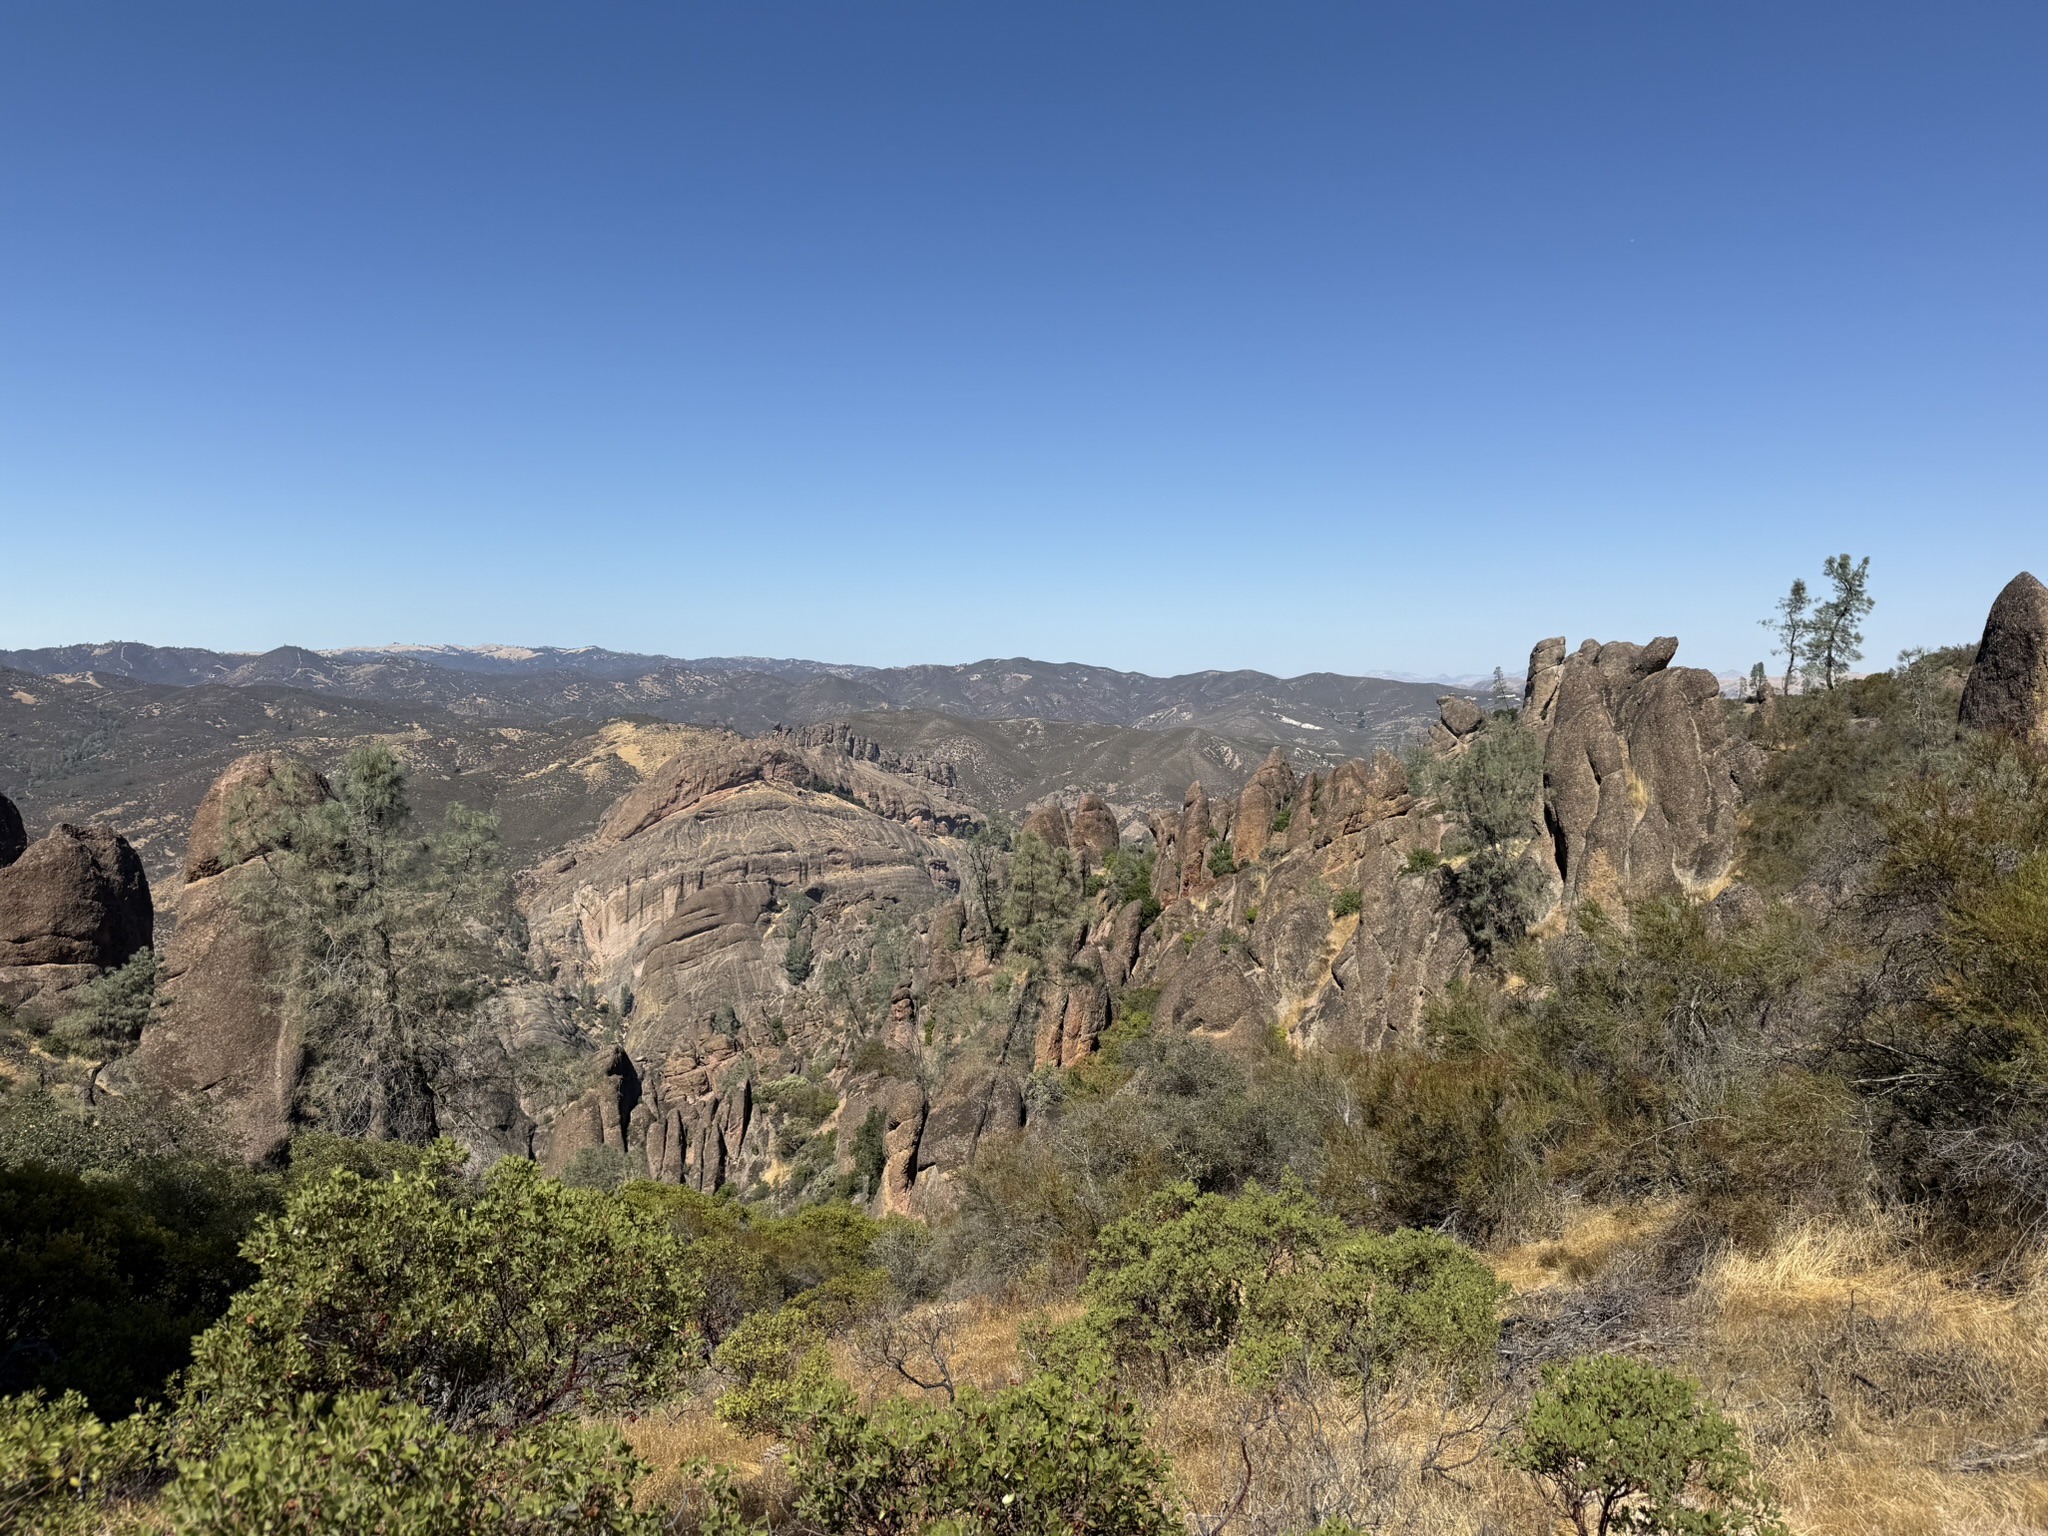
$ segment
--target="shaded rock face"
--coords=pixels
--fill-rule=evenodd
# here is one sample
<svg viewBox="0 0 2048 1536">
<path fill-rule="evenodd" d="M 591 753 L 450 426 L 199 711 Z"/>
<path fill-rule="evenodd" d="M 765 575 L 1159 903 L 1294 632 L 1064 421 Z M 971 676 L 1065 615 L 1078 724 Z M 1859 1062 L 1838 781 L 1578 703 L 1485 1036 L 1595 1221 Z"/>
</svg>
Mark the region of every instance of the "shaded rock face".
<svg viewBox="0 0 2048 1536">
<path fill-rule="evenodd" d="M 23 820 L 16 805 L 4 795 L 0 795 L 0 869 L 13 864 L 27 848 L 27 841 Z"/>
<path fill-rule="evenodd" d="M 1101 796 L 1091 793 L 1082 796 L 1071 823 L 1070 846 L 1081 855 L 1086 868 L 1098 868 L 1120 845 L 1119 823 L 1113 810 Z"/>
<path fill-rule="evenodd" d="M 1705 670 L 1670 667 L 1678 641 L 1664 636 L 1645 645 L 1588 641 L 1567 657 L 1563 639 L 1543 640 L 1532 651 L 1522 716 L 1542 744 L 1544 821 L 1548 842 L 1533 850 L 1561 908 L 1592 900 L 1619 914 L 1632 903 L 1673 891 L 1710 899 L 1726 884 L 1734 864 L 1739 796 L 1761 774 L 1762 757 L 1754 745 L 1728 735 L 1720 707 L 1718 680 Z"/>
<path fill-rule="evenodd" d="M 125 839 L 104 826 L 81 827 L 65 824 L 23 848 L 0 871 L 0 998 L 30 1018 L 51 1020 L 67 1007 L 65 994 L 106 968 L 120 965 L 153 941 L 154 909 L 142 862 Z"/>
<path fill-rule="evenodd" d="M 828 973 L 863 970 L 882 932 L 900 966 L 866 1024 L 890 1050 L 914 1058 L 921 1034 L 910 977 L 934 971 L 934 934 L 950 961 L 960 951 L 959 846 L 953 835 L 976 824 L 978 813 L 947 798 L 934 778 L 784 735 L 750 741 L 709 731 L 621 801 L 590 841 L 553 862 L 524 899 L 536 962 L 557 990 L 591 990 L 624 1014 L 623 1050 L 638 1085 L 630 1103 L 600 1086 L 557 1111 L 536 1102 L 537 1152 L 550 1168 L 561 1168 L 585 1145 L 617 1144 L 636 1173 L 708 1190 L 765 1177 L 773 1156 L 772 1137 L 756 1133 L 752 1083 L 800 1072 L 823 1051 L 839 1051 L 860 1022 L 844 1016 L 848 1000 L 823 986 Z M 924 1100 L 913 1081 L 914 1112 L 896 1087 L 887 1092 L 891 1165 L 898 1197 L 915 1181 Z M 841 1115 L 842 1161 L 858 1126 Z M 800 946 L 815 959 L 808 968 L 794 959 Z M 608 1109 L 618 1123 L 618 1142 L 610 1141 Z"/>
<path fill-rule="evenodd" d="M 1963 691 L 1958 722 L 1969 729 L 2004 732 L 2048 747 L 2048 587 L 2024 571 L 2007 584 L 1992 605 L 1976 658 Z"/>
<path fill-rule="evenodd" d="M 161 1081 L 181 1091 L 203 1094 L 220 1106 L 228 1132 L 252 1162 L 276 1155 L 292 1130 L 293 1107 L 304 1069 L 303 1054 L 282 1016 L 276 985 L 279 960 L 248 910 L 254 885 L 271 877 L 267 858 L 277 850 L 257 834 L 274 813 L 331 799 L 331 789 L 309 764 L 288 754 L 264 751 L 238 759 L 211 785 L 196 814 L 185 866 L 186 882 L 176 897 L 177 922 L 159 963 L 157 1009 L 143 1035 L 139 1056 Z"/>
</svg>

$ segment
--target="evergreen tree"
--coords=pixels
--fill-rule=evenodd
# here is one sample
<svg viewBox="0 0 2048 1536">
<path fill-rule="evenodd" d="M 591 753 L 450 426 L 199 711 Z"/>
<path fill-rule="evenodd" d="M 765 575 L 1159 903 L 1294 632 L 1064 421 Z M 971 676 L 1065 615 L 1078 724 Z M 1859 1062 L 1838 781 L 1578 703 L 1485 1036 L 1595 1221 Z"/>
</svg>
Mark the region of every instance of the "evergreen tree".
<svg viewBox="0 0 2048 1536">
<path fill-rule="evenodd" d="M 1861 621 L 1875 606 L 1868 592 L 1869 556 L 1855 563 L 1847 553 L 1825 559 L 1823 572 L 1833 587 L 1833 595 L 1815 608 L 1809 627 L 1808 656 L 1820 669 L 1825 688 L 1833 689 L 1853 663 L 1863 658 Z"/>
<path fill-rule="evenodd" d="M 1778 640 L 1772 651 L 1786 657 L 1783 690 L 1788 696 L 1792 690 L 1811 625 L 1809 592 L 1803 578 L 1795 578 L 1787 595 L 1778 601 L 1776 616 L 1758 622 L 1773 633 Z"/>
<path fill-rule="evenodd" d="M 446 1130 L 446 1111 L 463 1088 L 479 1087 L 491 1055 L 478 1011 L 498 979 L 519 964 L 516 924 L 493 817 L 453 805 L 436 837 L 416 833 L 400 764 L 388 747 L 375 744 L 350 754 L 331 801 L 281 811 L 262 839 L 280 851 L 265 862 L 276 877 L 254 895 L 255 915 L 281 957 L 281 1000 L 308 1057 L 300 1111 L 324 1129 L 379 1140 L 429 1141 Z"/>
<path fill-rule="evenodd" d="M 1034 833 L 1019 834 L 1011 862 L 1009 891 L 1003 905 L 1003 925 L 1012 948 L 1041 959 L 1061 948 L 1077 924 L 1082 882 L 1069 849 L 1051 847 Z"/>
</svg>

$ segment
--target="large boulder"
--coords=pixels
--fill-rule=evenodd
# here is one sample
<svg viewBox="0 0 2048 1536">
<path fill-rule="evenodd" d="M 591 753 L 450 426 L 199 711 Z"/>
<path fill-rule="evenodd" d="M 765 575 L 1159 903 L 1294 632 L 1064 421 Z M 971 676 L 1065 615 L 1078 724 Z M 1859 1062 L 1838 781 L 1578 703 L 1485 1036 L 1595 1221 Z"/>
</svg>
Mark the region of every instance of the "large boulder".
<svg viewBox="0 0 2048 1536">
<path fill-rule="evenodd" d="M 125 838 L 102 826 L 81 827 L 65 824 L 25 848 L 0 870 L 0 1001 L 33 1019 L 49 1021 L 66 1010 L 66 994 L 104 969 L 121 965 L 153 941 L 154 915 L 151 894 L 141 860 Z"/>
<path fill-rule="evenodd" d="M 1975 661 L 1964 688 L 1959 711 L 1960 724 L 1971 729 L 2005 732 L 2040 745 L 2048 745 L 2048 587 L 2024 571 L 2010 581 L 1993 603 Z"/>
<path fill-rule="evenodd" d="M 183 885 L 176 898 L 177 921 L 159 964 L 157 1009 L 144 1033 L 139 1058 L 157 1079 L 180 1091 L 204 1095 L 218 1106 L 227 1130 L 252 1162 L 271 1158 L 288 1137 L 304 1062 L 299 1043 L 283 1018 L 277 986 L 279 958 L 253 908 L 261 883 L 273 877 L 268 862 L 288 812 L 332 798 L 328 784 L 306 763 L 287 753 L 259 752 L 236 760 L 211 786 L 194 818 Z"/>
</svg>

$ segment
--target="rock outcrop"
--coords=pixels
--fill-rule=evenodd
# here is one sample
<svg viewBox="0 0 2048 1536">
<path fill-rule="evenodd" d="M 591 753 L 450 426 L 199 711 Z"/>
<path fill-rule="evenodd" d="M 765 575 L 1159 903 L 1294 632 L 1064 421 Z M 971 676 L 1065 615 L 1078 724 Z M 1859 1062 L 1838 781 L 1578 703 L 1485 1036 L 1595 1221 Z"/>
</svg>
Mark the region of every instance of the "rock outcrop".
<svg viewBox="0 0 2048 1536">
<path fill-rule="evenodd" d="M 61 825 L 31 844 L 19 832 L 19 813 L 0 816 L 0 835 L 24 845 L 0 869 L 0 999 L 29 1018 L 50 1020 L 65 1010 L 65 994 L 109 967 L 119 966 L 152 942 L 154 925 L 152 898 L 142 863 L 125 838 L 106 827 Z"/>
<path fill-rule="evenodd" d="M 1718 680 L 1706 670 L 1670 667 L 1679 642 L 1667 636 L 1644 644 L 1588 641 L 1567 657 L 1563 638 L 1542 641 L 1532 650 L 1522 719 L 1542 743 L 1544 841 L 1534 851 L 1559 908 L 1594 901 L 1613 912 L 1673 890 L 1709 900 L 1725 886 L 1735 862 L 1738 799 L 1761 772 L 1762 756 L 1752 744 L 1728 734 L 1720 707 Z"/>
<path fill-rule="evenodd" d="M 268 879 L 280 814 L 331 799 L 328 783 L 303 760 L 278 751 L 246 755 L 229 766 L 209 789 L 194 817 L 183 886 L 176 897 L 177 920 L 158 969 L 158 1007 L 140 1043 L 140 1060 L 158 1079 L 179 1090 L 204 1095 L 218 1105 L 228 1131 L 252 1162 L 275 1155 L 291 1132 L 293 1105 L 303 1070 L 302 1052 L 282 1018 L 276 983 L 277 956 L 250 909 L 257 884 Z"/>
<path fill-rule="evenodd" d="M 2029 573 L 2021 572 L 1995 598 L 1960 704 L 1959 721 L 1966 728 L 2007 733 L 2048 747 L 2048 588 Z"/>
<path fill-rule="evenodd" d="M 1295 790 L 1295 775 L 1276 747 L 1247 782 L 1239 796 L 1234 821 L 1232 844 L 1233 860 L 1239 865 L 1251 864 L 1260 858 L 1279 829 L 1274 825 L 1281 813 L 1290 808 Z"/>
<path fill-rule="evenodd" d="M 582 1146 L 611 1143 L 605 1108 L 617 1098 L 618 1142 L 635 1172 L 708 1190 L 765 1178 L 774 1156 L 771 1136 L 756 1133 L 752 1083 L 803 1071 L 823 1052 L 843 1049 L 862 1021 L 847 1017 L 848 998 L 824 990 L 824 977 L 872 967 L 881 932 L 902 948 L 871 1021 L 888 1053 L 914 1062 L 920 1043 L 910 973 L 932 969 L 933 925 L 948 916 L 947 960 L 961 948 L 957 835 L 978 824 L 978 812 L 947 797 L 934 775 L 889 766 L 833 738 L 812 746 L 787 733 L 753 740 L 707 731 L 619 803 L 592 839 L 546 867 L 525 901 L 536 959 L 556 989 L 594 992 L 622 1017 L 624 1049 L 638 1087 L 633 1105 L 597 1089 L 557 1111 L 536 1102 L 538 1153 L 550 1167 L 562 1167 Z M 898 1197 L 916 1178 L 924 1099 L 914 1076 L 869 1082 L 868 1098 L 885 1106 Z M 849 1153 L 857 1123 L 839 1125 L 841 1159 Z"/>
</svg>

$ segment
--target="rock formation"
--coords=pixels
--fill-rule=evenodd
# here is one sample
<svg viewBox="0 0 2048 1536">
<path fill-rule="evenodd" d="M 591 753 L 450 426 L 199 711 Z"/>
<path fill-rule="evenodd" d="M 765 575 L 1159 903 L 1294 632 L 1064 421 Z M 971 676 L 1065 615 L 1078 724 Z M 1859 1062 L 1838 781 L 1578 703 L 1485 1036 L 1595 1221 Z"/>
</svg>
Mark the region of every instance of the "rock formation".
<svg viewBox="0 0 2048 1536">
<path fill-rule="evenodd" d="M 1532 649 L 1522 719 L 1542 743 L 1544 843 L 1534 851 L 1559 903 L 1568 908 L 1592 900 L 1619 914 L 1633 903 L 1674 890 L 1710 899 L 1726 884 L 1734 865 L 1739 795 L 1761 773 L 1762 757 L 1753 745 L 1726 732 L 1715 675 L 1700 669 L 1669 667 L 1679 642 L 1667 636 L 1645 644 L 1588 641 L 1567 657 L 1563 638 L 1545 640 Z"/>
<path fill-rule="evenodd" d="M 301 1051 L 282 1020 L 276 985 L 277 958 L 249 907 L 257 884 L 269 878 L 278 815 L 332 798 L 329 786 L 308 764 L 288 754 L 266 751 L 239 758 L 211 785 L 194 816 L 183 885 L 176 898 L 177 920 L 160 962 L 157 1011 L 143 1036 L 139 1058 L 160 1080 L 179 1090 L 203 1094 L 220 1107 L 227 1129 L 251 1161 L 262 1161 L 275 1154 L 291 1131 L 293 1103 L 303 1068 Z"/>
<path fill-rule="evenodd" d="M 4 795 L 0 795 L 0 869 L 14 863 L 26 849 L 27 841 L 23 821 L 16 805 Z"/>
<path fill-rule="evenodd" d="M 618 1099 L 619 1142 L 636 1172 L 708 1190 L 763 1177 L 773 1154 L 769 1136 L 755 1134 L 752 1082 L 802 1071 L 821 1049 L 844 1046 L 849 1021 L 835 1016 L 812 971 L 793 959 L 801 945 L 819 968 L 867 960 L 879 922 L 903 934 L 905 973 L 892 977 L 873 1023 L 890 1052 L 914 1060 L 919 1034 L 908 971 L 931 962 L 933 923 L 950 914 L 949 960 L 961 942 L 957 834 L 977 824 L 978 813 L 946 797 L 937 779 L 852 751 L 838 737 L 811 746 L 788 734 L 751 740 L 707 731 L 620 802 L 591 840 L 548 865 L 526 902 L 536 959 L 556 989 L 589 989 L 624 1016 L 624 1051 L 638 1086 L 634 1104 Z M 603 1091 L 558 1110 L 532 1105 L 544 1125 L 535 1145 L 544 1162 L 559 1168 L 583 1146 L 609 1142 Z M 897 1185 L 915 1180 L 925 1101 L 913 1078 L 868 1083 L 869 1101 L 886 1105 Z M 839 1131 L 842 1160 L 857 1129 L 842 1110 Z"/>
<path fill-rule="evenodd" d="M 65 994 L 109 967 L 119 966 L 153 941 L 154 913 L 148 882 L 141 862 L 127 840 L 106 827 L 60 825 L 40 840 L 27 844 L 12 802 L 1 802 L 0 843 L 22 845 L 0 870 L 0 1000 L 31 1018 L 52 1020 L 65 1009 Z"/>
<path fill-rule="evenodd" d="M 1247 782 L 1240 794 L 1234 820 L 1232 847 L 1234 861 L 1240 866 L 1252 863 L 1261 857 L 1277 830 L 1274 824 L 1280 813 L 1291 805 L 1295 787 L 1295 775 L 1276 747 Z"/>
<path fill-rule="evenodd" d="M 2006 585 L 1992 605 L 1974 663 L 1964 688 L 1959 711 L 1959 724 L 1970 729 L 2005 732 L 2048 747 L 2048 589 L 2030 573 L 2022 572 Z"/>
</svg>

